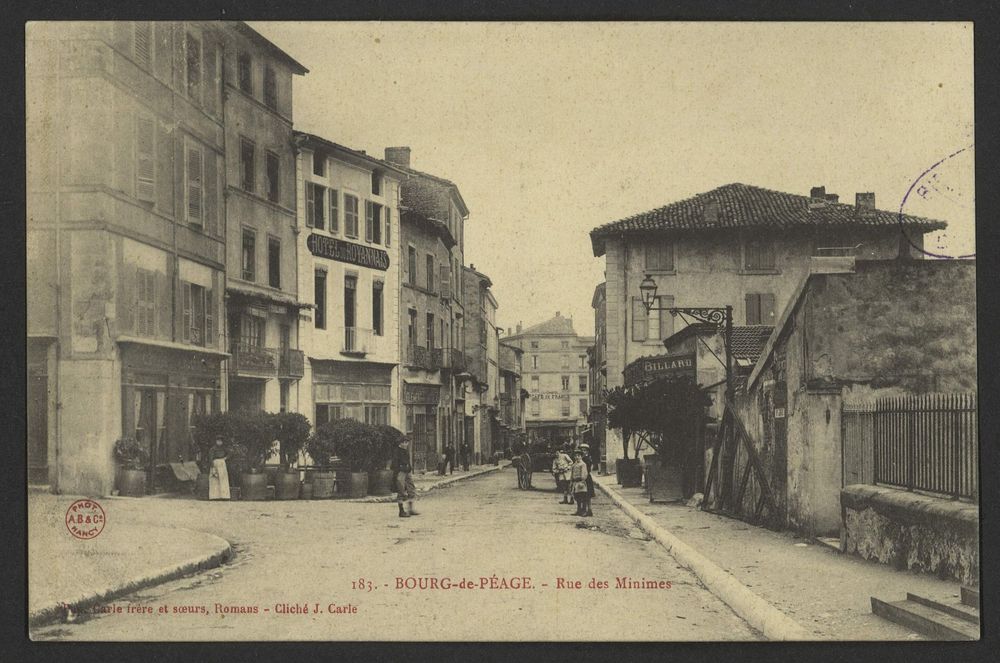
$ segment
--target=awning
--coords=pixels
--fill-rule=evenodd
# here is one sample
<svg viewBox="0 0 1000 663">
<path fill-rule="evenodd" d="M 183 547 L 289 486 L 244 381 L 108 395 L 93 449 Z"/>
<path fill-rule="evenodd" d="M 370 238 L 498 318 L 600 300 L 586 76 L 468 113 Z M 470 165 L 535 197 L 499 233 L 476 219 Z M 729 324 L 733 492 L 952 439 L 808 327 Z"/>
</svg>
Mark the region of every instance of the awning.
<svg viewBox="0 0 1000 663">
<path fill-rule="evenodd" d="M 226 288 L 227 298 L 236 298 L 262 302 L 267 303 L 272 303 L 289 306 L 294 308 L 303 309 L 316 308 L 313 304 L 298 301 L 295 297 L 278 292 L 256 290 L 230 283 Z"/>
<path fill-rule="evenodd" d="M 216 349 L 166 341 L 128 336 L 119 336 L 116 341 L 120 344 L 130 344 L 141 345 L 188 352 L 199 353 L 222 358 L 227 358 L 231 356 L 230 354 Z"/>
</svg>

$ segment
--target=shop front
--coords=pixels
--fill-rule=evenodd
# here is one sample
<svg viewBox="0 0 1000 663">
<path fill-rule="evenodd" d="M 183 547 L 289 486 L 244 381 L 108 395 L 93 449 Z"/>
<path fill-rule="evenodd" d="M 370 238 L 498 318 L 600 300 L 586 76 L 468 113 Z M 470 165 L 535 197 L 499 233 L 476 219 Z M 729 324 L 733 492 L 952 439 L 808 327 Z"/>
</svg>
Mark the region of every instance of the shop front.
<svg viewBox="0 0 1000 663">
<path fill-rule="evenodd" d="M 405 431 L 412 441 L 412 449 L 414 469 L 419 472 L 427 471 L 437 466 L 438 446 L 438 430 L 440 385 L 403 382 L 403 400 L 405 411 Z"/>
<path fill-rule="evenodd" d="M 142 343 L 121 342 L 122 372 L 122 431 L 135 437 L 148 453 L 147 486 L 148 493 L 174 489 L 182 475 L 177 473 L 178 464 L 196 460 L 193 431 L 195 417 L 219 410 L 221 360 L 225 355 L 214 351 L 177 349 Z"/>
<path fill-rule="evenodd" d="M 381 425 L 390 423 L 390 415 L 392 375 L 392 365 L 367 362 L 350 362 L 311 359 L 314 413 L 313 424 L 318 426 L 337 419 L 353 419 L 370 424 Z"/>
</svg>

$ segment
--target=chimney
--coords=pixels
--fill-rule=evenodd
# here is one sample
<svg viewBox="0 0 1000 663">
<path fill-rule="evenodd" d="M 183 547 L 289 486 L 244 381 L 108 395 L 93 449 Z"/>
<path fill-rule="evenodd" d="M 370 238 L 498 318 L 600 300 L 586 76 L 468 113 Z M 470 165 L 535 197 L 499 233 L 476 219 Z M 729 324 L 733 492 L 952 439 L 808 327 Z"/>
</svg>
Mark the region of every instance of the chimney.
<svg viewBox="0 0 1000 663">
<path fill-rule="evenodd" d="M 508 327 L 507 330 L 507 334 L 508 336 L 512 336 L 512 328 Z"/>
<path fill-rule="evenodd" d="M 401 146 L 397 147 L 385 147 L 385 160 L 389 162 L 409 168 L 411 161 L 411 148 L 407 146 Z"/>
<path fill-rule="evenodd" d="M 519 321 L 516 326 L 516 333 L 519 334 L 521 333 L 522 329 L 522 325 L 521 321 Z"/>
<path fill-rule="evenodd" d="M 809 208 L 812 209 L 824 207 L 826 203 L 826 197 L 825 186 L 820 186 L 816 187 L 812 187 L 810 191 L 810 197 Z"/>
<path fill-rule="evenodd" d="M 856 211 L 862 215 L 869 215 L 875 211 L 875 192 L 858 192 L 856 195 Z"/>
<path fill-rule="evenodd" d="M 719 205 L 716 199 L 713 198 L 708 200 L 704 203 L 702 213 L 705 224 L 710 225 L 716 224 L 718 220 L 718 212 Z"/>
<path fill-rule="evenodd" d="M 825 197 L 826 202 L 835 203 L 839 202 L 839 194 L 827 193 Z"/>
<path fill-rule="evenodd" d="M 556 311 L 555 316 L 557 318 L 561 317 L 561 315 L 560 311 Z"/>
</svg>

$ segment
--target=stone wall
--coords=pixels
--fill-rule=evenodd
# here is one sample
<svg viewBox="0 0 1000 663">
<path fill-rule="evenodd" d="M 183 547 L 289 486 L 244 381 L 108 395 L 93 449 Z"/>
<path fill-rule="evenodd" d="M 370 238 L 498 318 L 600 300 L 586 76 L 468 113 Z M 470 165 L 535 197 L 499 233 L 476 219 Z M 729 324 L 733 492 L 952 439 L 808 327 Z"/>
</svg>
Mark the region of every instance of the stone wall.
<svg viewBox="0 0 1000 663">
<path fill-rule="evenodd" d="M 845 552 L 903 569 L 931 573 L 967 584 L 979 584 L 980 569 L 978 526 L 979 511 L 976 505 L 891 488 L 852 484 L 841 491 L 842 518 L 842 546 Z"/>
</svg>

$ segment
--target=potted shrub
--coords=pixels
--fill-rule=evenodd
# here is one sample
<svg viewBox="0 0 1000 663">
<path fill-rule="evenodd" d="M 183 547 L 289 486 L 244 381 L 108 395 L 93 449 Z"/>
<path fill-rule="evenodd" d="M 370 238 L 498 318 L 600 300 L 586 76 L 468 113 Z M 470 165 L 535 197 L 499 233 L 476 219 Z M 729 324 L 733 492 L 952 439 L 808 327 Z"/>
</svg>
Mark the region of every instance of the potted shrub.
<svg viewBox="0 0 1000 663">
<path fill-rule="evenodd" d="M 245 449 L 244 462 L 244 470 L 240 478 L 241 500 L 263 500 L 267 498 L 267 477 L 263 470 L 264 465 L 271 452 L 274 439 L 274 429 L 271 417 L 264 413 L 230 412 L 226 415 L 233 417 L 234 439 Z"/>
<path fill-rule="evenodd" d="M 312 476 L 312 499 L 328 499 L 334 497 L 335 480 L 336 476 L 333 471 L 331 462 L 334 452 L 332 439 L 329 434 L 329 424 L 323 424 L 307 440 L 305 447 L 307 453 L 316 469 Z"/>
<path fill-rule="evenodd" d="M 370 451 L 370 456 L 367 470 L 369 475 L 369 493 L 373 495 L 388 495 L 394 491 L 393 480 L 393 472 L 388 467 L 398 446 L 404 435 L 400 430 L 388 425 L 380 425 L 375 427 L 375 441 Z"/>
<path fill-rule="evenodd" d="M 372 451 L 378 437 L 374 426 L 351 419 L 341 419 L 326 424 L 324 433 L 330 437 L 334 453 L 346 468 L 350 478 L 345 476 L 348 496 L 354 498 L 366 496 L 368 487 L 368 477 L 367 470 L 371 463 Z M 341 476 L 338 476 L 338 483 L 341 483 Z"/>
<path fill-rule="evenodd" d="M 649 441 L 656 453 L 652 461 L 647 463 L 647 485 L 650 501 L 677 501 L 685 498 L 684 481 L 686 470 L 696 467 L 688 460 L 699 451 L 695 448 L 700 440 L 699 431 L 703 424 L 705 410 L 711 403 L 710 399 L 692 379 L 660 379 L 646 386 L 647 399 L 660 405 L 648 413 L 642 424 L 649 434 Z"/>
<path fill-rule="evenodd" d="M 146 491 L 146 478 L 148 455 L 144 447 L 133 436 L 126 436 L 116 440 L 113 452 L 119 467 L 118 474 L 118 486 L 119 494 L 123 496 L 144 496 Z"/>
<path fill-rule="evenodd" d="M 607 428 L 621 430 L 623 453 L 623 457 L 616 460 L 616 481 L 623 487 L 633 487 L 641 485 L 641 469 L 638 457 L 640 442 L 636 439 L 635 450 L 635 457 L 629 458 L 630 441 L 634 438 L 633 434 L 637 429 L 636 425 L 642 414 L 637 387 L 626 388 L 620 386 L 606 392 L 605 396 L 608 409 Z"/>
<path fill-rule="evenodd" d="M 300 496 L 301 488 L 301 482 L 298 468 L 294 466 L 298 460 L 299 454 L 308 439 L 311 426 L 309 420 L 301 414 L 283 412 L 270 416 L 274 437 L 278 441 L 282 470 L 275 476 L 275 499 L 296 499 Z"/>
</svg>

